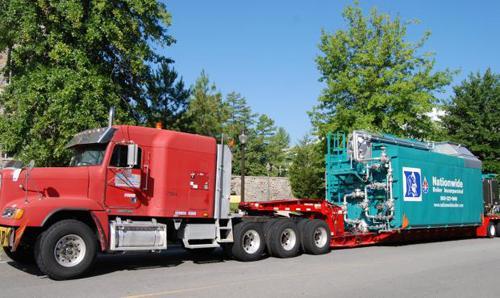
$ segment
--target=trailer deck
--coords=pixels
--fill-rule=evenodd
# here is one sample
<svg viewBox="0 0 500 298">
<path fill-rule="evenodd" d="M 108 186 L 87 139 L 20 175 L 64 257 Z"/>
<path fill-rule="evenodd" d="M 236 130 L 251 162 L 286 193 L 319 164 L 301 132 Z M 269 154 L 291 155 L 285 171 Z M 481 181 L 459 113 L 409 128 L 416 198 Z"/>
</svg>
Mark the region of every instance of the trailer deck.
<svg viewBox="0 0 500 298">
<path fill-rule="evenodd" d="M 402 228 L 389 231 L 381 231 L 377 233 L 372 232 L 364 233 L 355 233 L 345 230 L 342 207 L 331 203 L 325 200 L 313 199 L 290 199 L 261 202 L 244 202 L 240 203 L 239 208 L 244 211 L 250 216 L 272 216 L 276 214 L 281 216 L 324 220 L 330 228 L 331 234 L 330 248 L 349 248 L 387 243 L 402 243 L 438 240 L 479 237 L 487 237 L 492 236 L 487 233 L 490 223 L 497 225 L 500 221 L 500 215 L 497 214 L 484 216 L 481 225 L 438 227 L 433 227 L 414 229 L 407 229 L 404 225 Z"/>
</svg>

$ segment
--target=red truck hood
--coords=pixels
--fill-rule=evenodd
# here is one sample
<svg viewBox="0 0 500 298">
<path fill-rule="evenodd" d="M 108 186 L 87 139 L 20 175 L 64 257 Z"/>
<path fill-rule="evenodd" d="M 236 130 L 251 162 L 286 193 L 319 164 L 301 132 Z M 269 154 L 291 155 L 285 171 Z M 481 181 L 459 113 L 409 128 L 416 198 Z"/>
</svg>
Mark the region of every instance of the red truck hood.
<svg viewBox="0 0 500 298">
<path fill-rule="evenodd" d="M 2 210 L 8 205 L 15 201 L 28 201 L 38 200 L 46 198 L 85 198 L 88 196 L 89 174 L 89 167 L 68 167 L 64 168 L 33 168 L 28 174 L 28 179 L 26 179 L 27 169 L 3 169 L 1 172 L 0 199 L 0 210 Z"/>
</svg>

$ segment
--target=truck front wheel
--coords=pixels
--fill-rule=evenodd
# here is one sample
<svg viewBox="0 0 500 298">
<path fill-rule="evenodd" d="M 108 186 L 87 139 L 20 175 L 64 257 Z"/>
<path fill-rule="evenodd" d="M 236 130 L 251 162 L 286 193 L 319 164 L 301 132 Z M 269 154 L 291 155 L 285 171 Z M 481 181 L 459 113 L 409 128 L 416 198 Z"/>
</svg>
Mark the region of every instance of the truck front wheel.
<svg viewBox="0 0 500 298">
<path fill-rule="evenodd" d="M 37 241 L 35 252 L 35 259 L 39 269 L 53 279 L 58 280 L 68 279 L 76 277 L 86 272 L 92 265 L 96 256 L 97 250 L 97 240 L 95 234 L 89 226 L 77 220 L 64 220 L 54 224 L 41 234 Z"/>
</svg>

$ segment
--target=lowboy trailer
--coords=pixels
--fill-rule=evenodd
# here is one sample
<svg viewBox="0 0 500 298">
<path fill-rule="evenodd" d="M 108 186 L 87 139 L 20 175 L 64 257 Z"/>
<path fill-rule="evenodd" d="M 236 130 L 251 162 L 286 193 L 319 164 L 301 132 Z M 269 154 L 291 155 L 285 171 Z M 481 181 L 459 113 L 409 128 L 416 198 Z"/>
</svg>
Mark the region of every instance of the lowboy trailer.
<svg viewBox="0 0 500 298">
<path fill-rule="evenodd" d="M 357 131 L 349 137 L 339 134 L 328 136 L 327 167 L 327 191 L 325 200 L 294 199 L 265 202 L 244 202 L 239 205 L 244 214 L 231 214 L 229 207 L 231 168 L 231 152 L 228 147 L 217 143 L 214 138 L 165 130 L 123 125 L 110 126 L 105 128 L 89 130 L 75 135 L 68 145 L 75 152 L 68 167 L 50 168 L 35 168 L 32 164 L 22 168 L 6 168 L 1 171 L 0 186 L 0 244 L 11 259 L 18 262 L 35 262 L 42 272 L 57 280 L 77 277 L 89 270 L 97 254 L 130 251 L 160 251 L 168 249 L 172 243 L 180 243 L 187 249 L 209 249 L 221 247 L 236 259 L 242 261 L 256 261 L 265 254 L 282 258 L 293 257 L 299 253 L 322 254 L 333 248 L 376 244 L 384 241 L 457 236 L 495 236 L 499 221 L 498 185 L 492 177 L 484 179 L 491 187 L 485 189 L 489 200 L 483 201 L 480 172 L 481 162 L 463 147 L 446 143 L 424 143 Z"/>
</svg>

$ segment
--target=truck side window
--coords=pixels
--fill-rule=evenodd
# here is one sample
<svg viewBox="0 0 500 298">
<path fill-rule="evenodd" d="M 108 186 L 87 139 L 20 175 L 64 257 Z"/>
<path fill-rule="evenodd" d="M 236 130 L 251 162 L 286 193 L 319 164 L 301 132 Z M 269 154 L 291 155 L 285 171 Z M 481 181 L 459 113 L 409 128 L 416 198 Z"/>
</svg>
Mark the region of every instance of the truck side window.
<svg viewBox="0 0 500 298">
<path fill-rule="evenodd" d="M 112 167 L 128 167 L 127 162 L 128 146 L 126 145 L 115 145 L 109 166 Z M 138 169 L 139 169 L 141 164 L 141 161 L 142 151 L 140 147 L 138 149 L 138 164 L 133 168 Z"/>
</svg>

